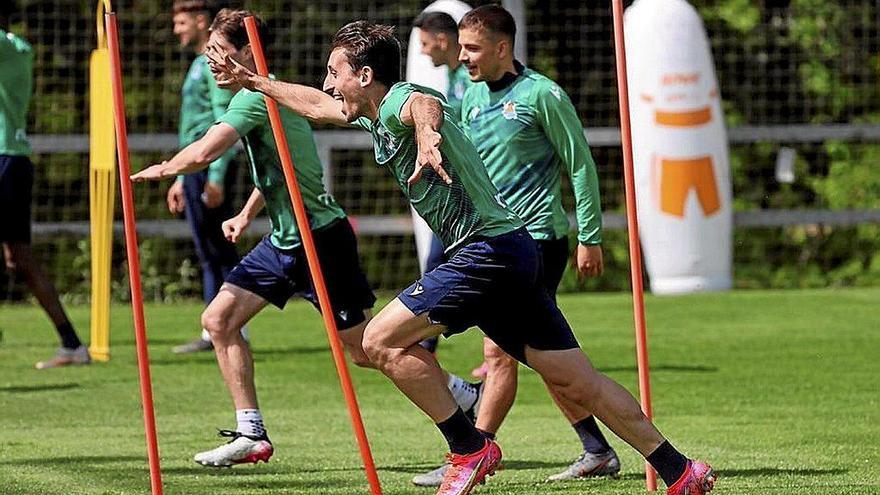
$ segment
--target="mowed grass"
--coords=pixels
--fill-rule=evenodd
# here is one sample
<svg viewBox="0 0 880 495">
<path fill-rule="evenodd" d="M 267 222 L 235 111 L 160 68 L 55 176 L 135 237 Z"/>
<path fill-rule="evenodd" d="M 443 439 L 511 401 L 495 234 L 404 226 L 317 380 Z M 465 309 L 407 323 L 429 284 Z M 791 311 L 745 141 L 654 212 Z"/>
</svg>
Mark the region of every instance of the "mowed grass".
<svg viewBox="0 0 880 495">
<path fill-rule="evenodd" d="M 712 461 L 719 473 L 717 494 L 880 494 L 880 385 L 880 289 L 822 291 L 747 292 L 647 299 L 654 407 L 659 427 L 683 452 Z M 369 493 L 320 319 L 310 306 L 296 301 L 283 312 L 269 308 L 252 323 L 258 390 L 276 453 L 271 463 L 215 471 L 193 464 L 193 453 L 218 445 L 215 428 L 234 428 L 233 411 L 212 355 L 173 356 L 168 348 L 195 335 L 200 309 L 198 304 L 148 306 L 147 317 L 165 493 L 172 494 L 356 494 Z M 147 494 L 149 486 L 130 310 L 122 305 L 113 309 L 112 362 L 73 369 L 35 371 L 33 363 L 51 354 L 56 341 L 43 313 L 33 306 L 0 306 L 0 326 L 5 334 L 0 353 L 0 495 Z M 642 462 L 633 450 L 613 438 L 624 465 L 621 479 L 546 484 L 542 481 L 578 454 L 579 443 L 532 371 L 522 370 L 518 400 L 499 436 L 507 467 L 476 492 L 482 494 L 627 494 L 644 492 Z M 442 458 L 444 443 L 436 428 L 379 373 L 355 368 L 353 374 L 385 494 L 434 494 L 409 484 L 412 474 L 434 467 Z M 635 392 L 637 380 L 629 295 L 563 295 L 559 302 L 596 366 Z M 465 375 L 479 360 L 480 334 L 474 330 L 440 344 L 441 361 L 452 371 Z M 82 334 L 87 335 L 88 308 L 69 309 Z"/>
</svg>

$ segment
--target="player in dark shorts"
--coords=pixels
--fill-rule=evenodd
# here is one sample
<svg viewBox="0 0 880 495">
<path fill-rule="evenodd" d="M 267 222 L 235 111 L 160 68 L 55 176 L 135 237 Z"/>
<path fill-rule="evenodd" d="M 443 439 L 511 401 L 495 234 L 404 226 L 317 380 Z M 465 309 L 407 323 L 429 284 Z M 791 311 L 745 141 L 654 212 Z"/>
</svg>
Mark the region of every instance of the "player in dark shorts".
<svg viewBox="0 0 880 495">
<path fill-rule="evenodd" d="M 311 281 L 305 256 L 278 155 L 263 95 L 241 87 L 233 87 L 234 95 L 226 111 L 201 139 L 188 146 L 168 161 L 148 168 L 133 176 L 134 181 L 158 180 L 202 169 L 233 146 L 240 139 L 244 145 L 255 189 L 240 213 L 222 224 L 223 232 L 231 242 L 237 241 L 261 209 L 266 208 L 273 231 L 237 264 L 201 317 L 203 326 L 209 331 L 220 368 L 236 409 L 237 429 L 221 431 L 232 441 L 214 449 L 196 454 L 194 461 L 211 468 L 269 460 L 273 452 L 258 404 L 253 375 L 253 359 L 248 345 L 238 330 L 268 304 L 283 308 L 289 298 L 296 294 L 318 305 Z M 358 366 L 375 367 L 362 350 L 362 336 L 376 301 L 359 263 L 356 237 L 344 212 L 323 186 L 323 173 L 311 127 L 306 119 L 286 109 L 281 109 L 283 125 L 324 275 L 340 337 L 352 361 Z M 218 13 L 212 25 L 207 51 L 217 56 L 229 56 L 253 69 L 254 63 L 243 23 L 248 11 L 224 9 Z M 264 33 L 265 25 L 261 20 L 257 23 Z"/>
<path fill-rule="evenodd" d="M 22 275 L 31 291 L 52 321 L 62 343 L 53 357 L 35 364 L 38 370 L 63 366 L 89 364 L 91 359 L 88 350 L 79 339 L 61 304 L 55 287 L 34 257 L 31 247 L 31 209 L 34 167 L 29 158 L 31 150 L 26 134 L 27 111 L 32 91 L 33 81 L 32 76 L 33 54 L 31 46 L 22 38 L 8 31 L 10 14 L 17 11 L 16 2 L 4 1 L 0 7 L 0 58 L 3 62 L 3 67 L 0 71 L 0 213 L 0 241 L 2 245 L 6 268 L 9 272 Z"/>
</svg>

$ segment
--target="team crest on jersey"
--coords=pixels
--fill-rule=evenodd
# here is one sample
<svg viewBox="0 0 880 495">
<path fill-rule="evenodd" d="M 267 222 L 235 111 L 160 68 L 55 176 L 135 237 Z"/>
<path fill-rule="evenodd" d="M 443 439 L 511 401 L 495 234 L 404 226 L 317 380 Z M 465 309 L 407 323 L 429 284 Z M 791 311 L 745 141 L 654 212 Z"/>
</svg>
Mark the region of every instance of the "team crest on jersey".
<svg viewBox="0 0 880 495">
<path fill-rule="evenodd" d="M 456 99 L 461 100 L 463 97 L 466 89 L 464 83 L 460 81 L 456 82 L 453 89 L 454 89 L 454 94 L 456 98 Z"/>
<path fill-rule="evenodd" d="M 503 104 L 502 110 L 502 114 L 506 120 L 513 120 L 517 118 L 517 114 L 516 105 L 514 101 L 508 101 Z"/>
</svg>

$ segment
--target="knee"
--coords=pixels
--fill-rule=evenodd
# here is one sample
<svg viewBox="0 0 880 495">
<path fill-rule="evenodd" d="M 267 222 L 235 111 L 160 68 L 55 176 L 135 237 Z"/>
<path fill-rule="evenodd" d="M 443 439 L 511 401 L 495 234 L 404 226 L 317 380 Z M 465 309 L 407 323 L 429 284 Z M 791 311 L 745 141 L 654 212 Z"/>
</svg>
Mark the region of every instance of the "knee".
<svg viewBox="0 0 880 495">
<path fill-rule="evenodd" d="M 229 337 L 231 334 L 239 332 L 233 330 L 228 323 L 228 319 L 223 317 L 220 313 L 211 310 L 207 310 L 202 313 L 201 322 L 202 326 L 211 336 L 212 340 L 223 339 Z"/>
<path fill-rule="evenodd" d="M 391 347 L 383 336 L 384 334 L 382 326 L 373 323 L 377 320 L 372 320 L 365 330 L 363 340 L 363 353 L 371 365 L 383 370 L 395 357 L 396 351 Z"/>
<path fill-rule="evenodd" d="M 517 370 L 518 362 L 512 357 L 495 344 L 486 342 L 488 343 L 484 347 L 484 358 L 487 365 L 491 370 Z"/>
</svg>

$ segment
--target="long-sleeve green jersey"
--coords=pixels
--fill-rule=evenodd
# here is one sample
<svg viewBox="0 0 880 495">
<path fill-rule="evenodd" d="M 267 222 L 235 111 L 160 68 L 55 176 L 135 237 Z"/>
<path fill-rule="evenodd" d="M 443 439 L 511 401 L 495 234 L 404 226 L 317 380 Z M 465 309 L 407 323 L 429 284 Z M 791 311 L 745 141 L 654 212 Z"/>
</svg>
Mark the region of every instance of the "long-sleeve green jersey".
<svg viewBox="0 0 880 495">
<path fill-rule="evenodd" d="M 210 71 L 206 56 L 201 54 L 194 59 L 185 77 L 181 93 L 181 107 L 178 131 L 180 148 L 182 148 L 200 139 L 214 123 L 218 117 L 224 114 L 232 98 L 232 94 L 228 91 L 218 87 Z M 236 151 L 232 149 L 210 164 L 208 171 L 208 181 L 223 184 L 229 164 Z"/>
<path fill-rule="evenodd" d="M 33 83 L 32 75 L 33 55 L 31 46 L 23 39 L 0 28 L 0 60 L 2 64 L 0 71 L 0 155 L 25 156 L 30 155 L 31 149 L 26 133 L 27 110 L 31 96 Z"/>
<path fill-rule="evenodd" d="M 272 228 L 270 240 L 274 246 L 280 249 L 291 249 L 300 245 L 301 241 L 269 119 L 263 95 L 242 88 L 232 99 L 226 112 L 217 121 L 232 126 L 242 139 L 250 166 L 253 182 L 263 195 Z M 345 213 L 323 186 L 323 171 L 310 125 L 306 119 L 285 108 L 280 108 L 283 125 L 311 229 L 317 230 L 345 217 Z"/>
<path fill-rule="evenodd" d="M 601 210 L 596 168 L 575 109 L 567 94 L 549 78 L 518 65 L 519 73 L 512 83 L 497 91 L 491 91 L 488 83 L 478 83 L 467 89 L 462 104 L 462 127 L 475 145 L 487 168 L 490 177 L 511 209 L 523 219 L 531 235 L 538 240 L 561 239 L 569 231 L 569 223 L 561 199 L 561 166 L 567 167 L 575 198 L 579 242 L 583 244 L 601 244 Z"/>
<path fill-rule="evenodd" d="M 504 203 L 490 179 L 476 149 L 453 119 L 452 111 L 440 93 L 425 87 L 401 82 L 392 86 L 380 104 L 376 121 L 363 117 L 356 121 L 355 125 L 372 133 L 376 162 L 389 169 L 414 208 L 438 236 L 448 251 L 475 237 L 494 237 L 522 227 L 522 222 Z M 452 184 L 446 184 L 434 170 L 425 170 L 420 180 L 411 185 L 407 183 L 414 170 L 418 153 L 414 127 L 402 123 L 401 110 L 413 93 L 423 93 L 438 98 L 443 104 L 444 121 L 439 131 L 443 139 L 440 149 L 443 160 L 442 165 L 452 180 Z"/>
<path fill-rule="evenodd" d="M 460 64 L 457 69 L 448 71 L 447 103 L 451 108 L 456 122 L 460 122 L 462 100 L 466 91 L 473 83 L 470 79 L 466 66 L 464 64 Z"/>
</svg>

